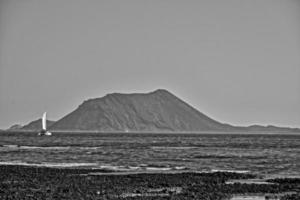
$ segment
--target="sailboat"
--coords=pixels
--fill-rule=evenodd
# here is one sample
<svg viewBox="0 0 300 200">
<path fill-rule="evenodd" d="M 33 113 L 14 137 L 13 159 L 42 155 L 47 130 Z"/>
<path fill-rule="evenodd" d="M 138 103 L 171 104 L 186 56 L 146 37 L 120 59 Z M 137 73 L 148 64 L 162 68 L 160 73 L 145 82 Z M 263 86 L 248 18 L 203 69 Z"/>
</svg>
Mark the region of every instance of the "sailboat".
<svg viewBox="0 0 300 200">
<path fill-rule="evenodd" d="M 46 117 L 47 113 L 45 112 L 44 111 L 42 118 L 42 130 L 37 134 L 40 136 L 50 136 L 53 134 L 47 130 L 46 121 L 47 123 Z"/>
</svg>

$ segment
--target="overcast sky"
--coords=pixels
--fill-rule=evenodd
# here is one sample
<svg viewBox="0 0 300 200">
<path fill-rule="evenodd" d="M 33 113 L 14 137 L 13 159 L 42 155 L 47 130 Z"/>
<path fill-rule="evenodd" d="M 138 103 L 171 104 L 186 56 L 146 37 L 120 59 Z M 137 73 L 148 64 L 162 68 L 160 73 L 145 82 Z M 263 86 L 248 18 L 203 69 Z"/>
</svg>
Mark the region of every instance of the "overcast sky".
<svg viewBox="0 0 300 200">
<path fill-rule="evenodd" d="M 249 1 L 233 0 L 209 0 L 205 1 L 195 0 L 155 0 L 151 1 L 141 0 L 94 0 L 50 0 L 0 0 L 0 128 L 6 128 L 16 123 L 24 124 L 40 117 L 46 110 L 50 119 L 57 120 L 73 110 L 86 99 L 104 96 L 106 93 L 119 92 L 129 93 L 134 92 L 149 92 L 159 88 L 165 88 L 204 113 L 217 120 L 236 125 L 267 124 L 300 127 L 300 0 L 253 0 Z"/>
</svg>

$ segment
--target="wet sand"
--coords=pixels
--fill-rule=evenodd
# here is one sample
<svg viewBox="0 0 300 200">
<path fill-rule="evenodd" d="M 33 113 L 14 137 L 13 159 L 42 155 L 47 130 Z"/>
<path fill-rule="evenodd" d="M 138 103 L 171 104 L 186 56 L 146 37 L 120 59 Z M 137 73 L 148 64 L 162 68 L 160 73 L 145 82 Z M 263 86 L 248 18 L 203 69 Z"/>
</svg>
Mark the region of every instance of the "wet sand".
<svg viewBox="0 0 300 200">
<path fill-rule="evenodd" d="M 165 173 L 111 174 L 106 170 L 55 168 L 42 167 L 2 165 L 0 168 L 0 199 L 84 199 L 88 199 L 92 200 L 101 199 L 181 199 L 209 199 L 213 200 L 230 199 L 235 195 L 252 194 L 277 194 L 285 192 L 292 192 L 281 198 L 285 200 L 292 199 L 300 199 L 300 179 L 280 179 L 266 180 L 275 184 L 257 184 L 253 183 L 249 184 L 236 182 L 232 184 L 226 184 L 229 180 L 246 179 L 251 179 L 258 178 L 254 175 L 228 172 L 200 173 L 187 172 L 179 173 Z"/>
</svg>

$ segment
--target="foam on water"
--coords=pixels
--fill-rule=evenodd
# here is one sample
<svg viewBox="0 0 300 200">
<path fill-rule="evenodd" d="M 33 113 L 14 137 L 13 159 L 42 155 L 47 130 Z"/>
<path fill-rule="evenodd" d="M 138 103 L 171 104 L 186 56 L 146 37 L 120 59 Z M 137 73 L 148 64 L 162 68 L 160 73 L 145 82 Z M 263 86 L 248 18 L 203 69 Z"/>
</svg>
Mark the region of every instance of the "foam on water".
<svg viewBox="0 0 300 200">
<path fill-rule="evenodd" d="M 275 184 L 271 182 L 267 182 L 267 179 L 238 179 L 236 180 L 230 180 L 225 183 L 228 184 L 233 184 L 237 183 L 246 184 L 257 184 L 270 185 Z"/>
<path fill-rule="evenodd" d="M 97 163 L 30 163 L 14 161 L 15 162 L 0 162 L 0 165 L 16 165 L 27 166 L 44 167 L 64 168 L 81 167 L 89 167 L 96 166 L 99 164 Z"/>
<path fill-rule="evenodd" d="M 184 166 L 175 166 L 174 169 L 177 170 L 187 170 L 188 168 Z"/>
<path fill-rule="evenodd" d="M 229 170 L 223 169 L 225 170 L 221 169 L 223 170 L 219 169 L 212 169 L 211 172 L 223 172 L 238 173 L 250 173 L 250 171 L 248 170 Z"/>
<path fill-rule="evenodd" d="M 169 171 L 173 169 L 169 167 L 168 167 L 146 167 L 146 170 L 157 171 Z"/>
<path fill-rule="evenodd" d="M 118 172 L 125 171 L 138 172 L 145 171 L 143 172 L 152 171 L 176 171 L 188 169 L 186 167 L 178 166 L 171 167 L 163 166 L 155 166 L 144 164 L 142 164 L 138 166 L 123 166 L 105 165 L 100 165 L 96 168 L 101 169 L 105 169 Z"/>
<path fill-rule="evenodd" d="M 151 147 L 152 149 L 165 150 L 186 150 L 198 148 L 199 147 L 193 146 L 155 146 Z"/>
<path fill-rule="evenodd" d="M 28 146 L 12 145 L 2 145 L 2 147 L 0 147 L 0 148 L 11 149 L 29 149 L 27 150 L 34 149 L 32 150 L 39 149 L 49 150 L 62 149 L 68 149 L 72 147 L 68 146 Z"/>
<path fill-rule="evenodd" d="M 178 166 L 171 167 L 167 167 L 161 166 L 162 167 L 143 164 L 139 166 L 125 166 L 119 165 L 121 166 L 115 165 L 104 164 L 96 163 L 83 163 L 71 162 L 67 163 L 65 162 L 61 163 L 47 162 L 36 163 L 32 162 L 12 161 L 2 161 L 4 162 L 0 162 L 0 165 L 14 165 L 27 166 L 40 167 L 61 168 L 69 168 L 86 167 L 96 169 L 100 169 L 109 171 L 120 172 L 137 172 L 158 171 L 178 171 L 187 169 L 186 167 Z"/>
<path fill-rule="evenodd" d="M 20 146 L 16 145 L 2 145 L 3 148 L 18 148 Z"/>
<path fill-rule="evenodd" d="M 233 197 L 229 200 L 265 200 L 265 196 L 263 195 L 237 195 Z"/>
<path fill-rule="evenodd" d="M 95 150 L 104 147 L 98 146 L 89 146 L 85 147 L 79 146 L 29 146 L 21 145 L 23 146 L 15 145 L 2 145 L 0 148 L 11 149 L 20 149 L 33 150 L 37 149 L 46 150 L 65 150 L 73 148 L 73 149 L 88 150 Z"/>
<path fill-rule="evenodd" d="M 19 146 L 19 149 L 26 149 L 31 150 L 31 149 L 35 150 L 33 149 L 48 150 L 66 150 L 72 148 L 69 146 L 44 146 L 46 147 L 38 146 Z"/>
<path fill-rule="evenodd" d="M 96 168 L 101 169 L 102 169 L 114 171 L 128 171 L 133 170 L 128 167 L 124 166 L 120 166 L 106 165 L 101 165 Z"/>
</svg>

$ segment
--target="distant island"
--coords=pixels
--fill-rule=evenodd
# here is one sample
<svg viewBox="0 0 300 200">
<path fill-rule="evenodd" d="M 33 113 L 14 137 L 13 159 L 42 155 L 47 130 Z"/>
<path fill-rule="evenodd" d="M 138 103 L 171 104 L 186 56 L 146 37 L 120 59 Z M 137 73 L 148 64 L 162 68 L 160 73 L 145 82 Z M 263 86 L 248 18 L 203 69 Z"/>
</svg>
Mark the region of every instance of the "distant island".
<svg viewBox="0 0 300 200">
<path fill-rule="evenodd" d="M 56 122 L 51 120 L 47 122 L 49 129 L 55 131 L 84 131 L 107 132 L 203 132 L 207 131 L 212 132 L 291 132 L 300 133 L 300 129 L 296 128 L 290 128 L 271 126 L 264 126 L 256 125 L 245 127 L 228 125 L 217 121 L 207 116 L 191 106 L 168 91 L 163 89 L 159 89 L 149 93 L 142 93 L 124 94 L 118 93 L 108 94 L 104 97 L 92 99 L 83 102 L 79 107 Z M 24 126 L 14 126 L 12 130 L 35 130 L 37 131 L 41 129 L 41 122 L 40 119 L 32 122 Z"/>
</svg>

